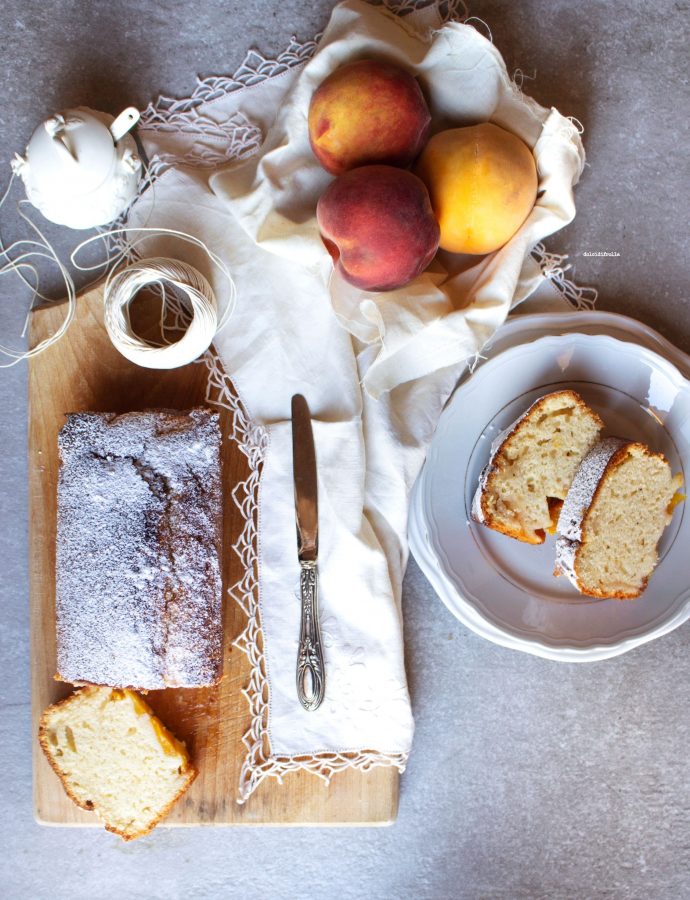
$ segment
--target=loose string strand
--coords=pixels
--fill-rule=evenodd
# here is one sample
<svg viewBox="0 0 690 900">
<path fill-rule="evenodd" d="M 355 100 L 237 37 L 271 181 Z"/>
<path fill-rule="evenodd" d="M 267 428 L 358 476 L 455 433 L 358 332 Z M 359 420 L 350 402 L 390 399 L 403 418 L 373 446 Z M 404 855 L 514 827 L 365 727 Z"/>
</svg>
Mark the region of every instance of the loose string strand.
<svg viewBox="0 0 690 900">
<path fill-rule="evenodd" d="M 38 236 L 39 240 L 25 238 L 15 241 L 6 247 L 0 235 L 0 256 L 7 261 L 0 266 L 0 275 L 14 274 L 31 290 L 32 295 L 21 335 L 25 336 L 30 316 L 37 298 L 49 300 L 39 289 L 40 275 L 37 267 L 31 260 L 44 258 L 56 264 L 65 285 L 67 300 L 67 309 L 64 317 L 56 331 L 33 347 L 26 350 L 18 350 L 0 343 L 0 353 L 10 358 L 10 362 L 0 364 L 0 368 L 8 368 L 23 360 L 34 357 L 61 339 L 69 327 L 74 317 L 76 309 L 76 290 L 72 277 L 43 232 L 21 208 L 21 204 L 29 201 L 20 201 L 17 205 L 18 214 Z M 0 210 L 10 194 L 16 176 L 13 172 L 0 201 Z M 35 279 L 34 284 L 24 273 L 31 273 Z M 19 247 L 23 248 L 18 255 L 13 255 Z"/>
<path fill-rule="evenodd" d="M 120 219 L 123 225 L 104 230 L 80 242 L 70 255 L 70 264 L 79 272 L 99 272 L 99 276 L 79 290 L 84 291 L 101 281 L 103 269 L 107 273 L 104 287 L 105 315 L 121 353 L 123 347 L 143 365 L 153 365 L 156 357 L 151 351 L 169 351 L 166 357 L 158 356 L 157 366 L 163 360 L 166 366 L 183 364 L 192 348 L 201 347 L 200 354 L 209 346 L 216 333 L 225 326 L 233 311 L 236 300 L 236 286 L 224 261 L 197 237 L 175 229 L 148 227 L 128 227 L 125 223 L 127 210 Z M 42 258 L 56 265 L 64 283 L 67 303 L 64 318 L 54 333 L 27 350 L 17 350 L 0 343 L 0 353 L 10 358 L 10 363 L 0 363 L 2 369 L 38 355 L 63 337 L 73 320 L 76 312 L 77 290 L 71 274 L 42 230 L 23 209 L 27 206 L 34 208 L 26 198 L 16 204 L 18 214 L 36 234 L 38 239 L 21 238 L 6 247 L 0 234 L 0 255 L 5 261 L 0 267 L 0 276 L 13 273 L 32 293 L 21 336 L 25 337 L 32 312 L 38 299 L 48 303 L 55 302 L 40 291 L 40 275 L 36 262 Z M 220 314 L 213 290 L 204 276 L 187 263 L 159 258 L 136 262 L 129 278 L 114 282 L 118 275 L 133 268 L 120 268 L 140 245 L 154 236 L 165 236 L 180 240 L 202 249 L 227 282 L 228 290 Z M 133 333 L 129 316 L 129 303 L 144 285 L 158 291 L 162 301 L 160 320 L 162 342 L 159 346 L 142 341 Z M 178 300 L 181 294 L 189 303 L 192 315 L 186 332 L 180 340 L 172 341 L 167 339 L 165 319 L 173 305 L 179 320 L 182 308 Z M 99 241 L 105 242 L 106 258 L 92 264 L 81 264 L 77 258 L 86 248 Z M 125 237 L 116 253 L 109 252 L 107 242 L 113 236 Z M 14 171 L 0 200 L 0 210 L 7 199 L 17 176 Z M 154 187 L 147 165 L 141 182 Z M 155 204 L 155 191 L 151 190 L 152 203 L 145 223 L 149 223 Z M 165 289 L 173 286 L 174 305 Z"/>
<path fill-rule="evenodd" d="M 94 270 L 98 266 L 80 265 L 76 258 L 83 249 L 94 242 L 119 234 L 129 235 L 134 234 L 141 235 L 135 239 L 130 238 L 127 242 L 125 248 L 118 253 L 106 279 L 106 292 L 110 282 L 117 275 L 117 266 L 134 250 L 141 244 L 154 236 L 164 236 L 176 238 L 202 249 L 211 261 L 220 271 L 227 281 L 228 285 L 228 295 L 218 322 L 217 330 L 219 331 L 224 327 L 233 311 L 236 300 L 236 286 L 228 268 L 221 258 L 201 240 L 187 233 L 174 229 L 143 226 L 139 227 L 121 226 L 90 237 L 81 242 L 71 253 L 70 262 L 77 270 L 85 272 Z"/>
</svg>

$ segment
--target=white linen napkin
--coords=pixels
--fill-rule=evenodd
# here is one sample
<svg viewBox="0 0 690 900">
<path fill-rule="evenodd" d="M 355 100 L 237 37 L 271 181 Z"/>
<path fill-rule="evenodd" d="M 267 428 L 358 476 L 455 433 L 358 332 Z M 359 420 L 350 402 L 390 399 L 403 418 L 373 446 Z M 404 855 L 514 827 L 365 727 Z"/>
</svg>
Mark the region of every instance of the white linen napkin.
<svg viewBox="0 0 690 900">
<path fill-rule="evenodd" d="M 244 427 L 245 450 L 256 462 L 246 513 L 257 515 L 258 582 L 245 585 L 242 600 L 251 620 L 240 642 L 254 664 L 248 695 L 253 716 L 239 790 L 244 800 L 264 777 L 304 768 L 326 777 L 343 767 L 394 764 L 402 769 L 411 746 L 413 725 L 405 678 L 400 598 L 407 553 L 406 526 L 409 494 L 442 408 L 465 362 L 475 355 L 515 305 L 543 282 L 542 270 L 529 253 L 537 242 L 574 216 L 572 189 L 585 161 L 577 130 L 569 121 L 523 97 L 509 79 L 499 52 L 473 28 L 452 22 L 432 31 L 436 6 L 400 20 L 386 10 L 353 0 L 338 6 L 311 62 L 295 66 L 296 49 L 277 75 L 245 89 L 230 80 L 208 79 L 190 101 L 152 106 L 143 117 L 146 148 L 170 165 L 132 207 L 130 224 L 177 228 L 204 240 L 231 268 L 239 291 L 235 313 L 214 344 L 255 428 Z M 317 197 L 329 179 L 310 154 L 306 134 L 306 109 L 315 85 L 343 61 L 362 54 L 396 59 L 418 74 L 430 101 L 435 123 L 492 120 L 519 134 L 534 148 L 540 180 L 538 205 L 510 244 L 457 275 L 437 267 L 403 290 L 368 295 L 332 281 L 330 260 L 321 243 L 313 215 Z M 295 669 L 299 623 L 299 568 L 296 554 L 289 401 L 296 391 L 306 395 L 313 415 L 319 478 L 320 550 L 319 566 L 327 683 L 325 703 L 315 712 L 304 712 L 295 695 Z M 201 269 L 223 298 L 223 283 L 202 255 L 172 239 L 151 239 L 146 254 L 180 256 Z M 267 136 L 258 153 L 211 176 L 202 166 L 255 150 L 262 132 Z"/>
</svg>

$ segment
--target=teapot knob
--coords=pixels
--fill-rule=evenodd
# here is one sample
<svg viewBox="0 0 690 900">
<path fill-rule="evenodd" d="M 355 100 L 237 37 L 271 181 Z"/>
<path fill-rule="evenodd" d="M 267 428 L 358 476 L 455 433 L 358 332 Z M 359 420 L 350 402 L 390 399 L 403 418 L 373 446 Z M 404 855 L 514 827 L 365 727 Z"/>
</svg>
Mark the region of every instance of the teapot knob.
<svg viewBox="0 0 690 900">
<path fill-rule="evenodd" d="M 55 138 L 64 130 L 66 123 L 65 117 L 59 113 L 47 119 L 44 123 L 44 127 L 46 131 L 51 138 Z"/>
<path fill-rule="evenodd" d="M 79 119 L 66 120 L 62 114 L 57 114 L 44 122 L 44 126 L 46 131 L 53 140 L 56 149 L 62 156 L 63 160 L 73 163 L 78 163 L 78 159 L 70 145 L 67 132 L 79 122 Z"/>
</svg>

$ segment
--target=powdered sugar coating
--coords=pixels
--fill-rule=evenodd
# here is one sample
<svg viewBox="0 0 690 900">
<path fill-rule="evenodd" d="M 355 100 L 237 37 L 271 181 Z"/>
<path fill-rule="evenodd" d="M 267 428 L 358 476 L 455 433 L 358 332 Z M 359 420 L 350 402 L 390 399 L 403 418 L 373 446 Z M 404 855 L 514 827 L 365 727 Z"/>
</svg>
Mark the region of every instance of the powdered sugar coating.
<svg viewBox="0 0 690 900">
<path fill-rule="evenodd" d="M 557 526 L 557 534 L 573 541 L 582 541 L 582 523 L 584 515 L 591 503 L 600 480 L 610 460 L 617 451 L 629 441 L 615 437 L 609 437 L 598 441 L 582 461 L 577 470 L 561 510 Z"/>
<path fill-rule="evenodd" d="M 217 414 L 200 408 L 184 412 L 156 410 L 118 415 L 111 413 L 82 413 L 69 415 L 59 437 L 61 465 L 58 488 L 57 579 L 56 614 L 59 676 L 67 681 L 146 689 L 174 686 L 197 687 L 217 682 L 222 668 L 221 579 L 219 561 L 221 532 L 220 433 Z"/>
<path fill-rule="evenodd" d="M 576 554 L 580 546 L 579 542 L 570 540 L 563 537 L 558 537 L 556 541 L 555 552 L 555 556 L 554 575 L 565 575 L 574 586 L 578 589 L 578 581 L 574 566 Z"/>
<path fill-rule="evenodd" d="M 555 573 L 565 575 L 575 587 L 579 587 L 575 567 L 576 555 L 581 545 L 583 519 L 593 499 L 600 481 L 611 459 L 618 450 L 629 442 L 616 436 L 600 440 L 585 457 L 578 468 L 561 510 L 557 526 Z"/>
<path fill-rule="evenodd" d="M 489 473 L 489 465 L 486 465 L 480 474 L 478 486 L 473 497 L 470 514 L 472 519 L 479 524 L 485 524 L 485 518 L 481 503 L 481 499 L 486 486 L 487 480 Z"/>
</svg>

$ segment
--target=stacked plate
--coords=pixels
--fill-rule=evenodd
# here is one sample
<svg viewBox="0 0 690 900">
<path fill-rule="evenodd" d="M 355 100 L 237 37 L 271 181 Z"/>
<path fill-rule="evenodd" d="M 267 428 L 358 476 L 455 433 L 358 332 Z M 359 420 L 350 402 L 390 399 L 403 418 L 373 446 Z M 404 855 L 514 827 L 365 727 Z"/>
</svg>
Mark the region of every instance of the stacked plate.
<svg viewBox="0 0 690 900">
<path fill-rule="evenodd" d="M 540 396 L 555 390 L 572 387 L 605 419 L 607 433 L 641 440 L 665 454 L 674 470 L 690 478 L 690 358 L 645 325 L 621 315 L 594 312 L 515 316 L 497 333 L 489 349 L 489 359 L 461 382 L 445 409 L 412 496 L 409 527 L 410 548 L 416 560 L 446 606 L 464 625 L 494 643 L 554 660 L 588 662 L 615 656 L 669 632 L 690 617 L 690 512 L 680 503 L 659 545 L 660 561 L 642 597 L 633 601 L 595 600 L 581 596 L 566 579 L 553 577 L 554 536 L 538 547 L 523 544 L 471 522 L 469 511 L 480 473 L 487 461 L 492 440 Z"/>
</svg>

